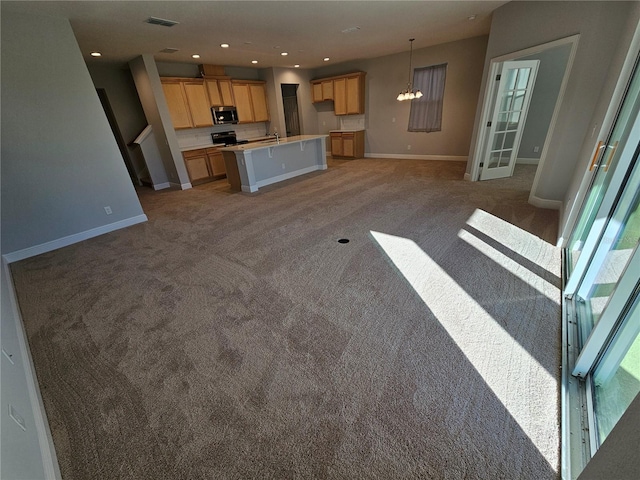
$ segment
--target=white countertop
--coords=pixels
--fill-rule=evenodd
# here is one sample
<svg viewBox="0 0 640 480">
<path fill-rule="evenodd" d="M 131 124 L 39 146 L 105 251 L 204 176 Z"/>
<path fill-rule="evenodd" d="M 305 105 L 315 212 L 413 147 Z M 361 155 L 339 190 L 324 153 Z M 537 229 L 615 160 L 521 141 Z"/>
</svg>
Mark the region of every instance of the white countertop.
<svg viewBox="0 0 640 480">
<path fill-rule="evenodd" d="M 180 151 L 182 152 L 186 151 L 202 149 L 218 147 L 222 147 L 225 145 L 224 143 L 216 144 L 210 142 L 208 143 L 199 144 L 195 145 L 183 146 L 180 147 Z"/>
<path fill-rule="evenodd" d="M 272 137 L 267 137 L 270 139 L 257 142 L 221 148 L 222 151 L 229 151 L 233 152 L 254 150 L 277 147 L 288 144 L 301 142 L 323 138 L 325 138 L 329 135 L 299 135 L 297 136 L 287 137 L 279 139 L 279 143 Z"/>
<path fill-rule="evenodd" d="M 214 144 L 210 142 L 201 143 L 195 144 L 190 145 L 180 146 L 180 152 L 202 149 L 211 148 L 220 148 L 226 145 L 222 143 Z M 249 142 L 249 143 L 260 142 L 272 139 L 272 141 L 276 139 L 272 136 L 264 136 L 260 137 L 253 138 L 245 140 Z M 246 139 L 238 139 L 238 141 L 243 141 Z"/>
<path fill-rule="evenodd" d="M 341 129 L 339 130 L 330 130 L 330 133 L 336 132 L 339 133 L 350 133 L 355 132 L 364 131 L 364 129 Z"/>
</svg>

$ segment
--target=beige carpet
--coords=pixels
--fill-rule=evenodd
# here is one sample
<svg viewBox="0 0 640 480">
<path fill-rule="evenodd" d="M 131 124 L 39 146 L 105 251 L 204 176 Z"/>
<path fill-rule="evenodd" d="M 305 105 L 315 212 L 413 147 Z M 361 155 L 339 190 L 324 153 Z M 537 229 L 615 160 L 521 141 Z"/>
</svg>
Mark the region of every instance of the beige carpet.
<svg viewBox="0 0 640 480">
<path fill-rule="evenodd" d="M 148 222 L 11 265 L 12 274 L 64 479 L 238 479 L 253 478 L 412 479 L 557 479 L 559 445 L 558 400 L 560 355 L 559 250 L 554 247 L 558 214 L 526 204 L 534 168 L 519 166 L 513 179 L 474 183 L 463 181 L 464 163 L 364 159 L 330 162 L 330 169 L 261 189 L 257 194 L 232 193 L 223 180 L 184 191 L 139 191 Z"/>
</svg>

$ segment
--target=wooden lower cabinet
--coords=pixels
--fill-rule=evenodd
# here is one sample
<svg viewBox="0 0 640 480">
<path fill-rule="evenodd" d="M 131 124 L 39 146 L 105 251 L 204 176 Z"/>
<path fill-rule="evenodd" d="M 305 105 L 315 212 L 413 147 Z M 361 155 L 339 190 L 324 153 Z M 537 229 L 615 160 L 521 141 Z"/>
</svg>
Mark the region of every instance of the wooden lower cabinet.
<svg viewBox="0 0 640 480">
<path fill-rule="evenodd" d="M 222 152 L 215 148 L 207 148 L 207 158 L 208 164 L 210 171 L 212 177 L 222 177 L 226 175 L 226 171 L 225 164 L 223 157 Z"/>
<path fill-rule="evenodd" d="M 192 185 L 197 185 L 211 181 L 219 178 L 223 178 L 226 174 L 225 164 L 221 152 L 216 148 L 208 148 L 206 149 L 200 149 L 185 151 L 183 153 L 183 157 L 188 174 Z"/>
<path fill-rule="evenodd" d="M 330 132 L 331 148 L 331 154 L 333 157 L 352 158 L 362 158 L 364 155 L 364 130 L 348 132 Z"/>
</svg>

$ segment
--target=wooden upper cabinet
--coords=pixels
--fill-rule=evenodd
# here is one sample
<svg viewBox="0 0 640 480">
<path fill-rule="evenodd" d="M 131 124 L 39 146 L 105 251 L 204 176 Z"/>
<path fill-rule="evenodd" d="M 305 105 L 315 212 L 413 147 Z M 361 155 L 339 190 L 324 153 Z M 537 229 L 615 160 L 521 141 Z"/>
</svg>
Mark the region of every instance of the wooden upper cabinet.
<svg viewBox="0 0 640 480">
<path fill-rule="evenodd" d="M 227 79 L 215 79 L 205 78 L 204 82 L 207 90 L 210 102 L 210 106 L 235 106 L 231 85 L 231 81 Z"/>
<path fill-rule="evenodd" d="M 359 114 L 364 112 L 364 77 L 358 76 L 346 78 L 346 104 L 347 114 Z"/>
<path fill-rule="evenodd" d="M 347 108 L 347 100 L 346 96 L 347 92 L 346 85 L 346 78 L 334 79 L 334 111 L 335 115 L 345 115 L 348 113 Z"/>
<path fill-rule="evenodd" d="M 319 80 L 311 82 L 312 86 L 312 99 L 313 103 L 315 103 L 334 99 L 334 83 L 333 79 L 329 79 L 325 80 Z"/>
<path fill-rule="evenodd" d="M 316 83 L 312 83 L 312 102 L 315 103 L 321 102 L 324 100 L 323 97 L 322 84 L 323 83 L 320 82 Z"/>
<path fill-rule="evenodd" d="M 269 120 L 269 113 L 266 94 L 265 82 L 255 81 L 233 80 L 232 83 L 232 88 L 238 114 L 239 123 L 265 122 Z"/>
<path fill-rule="evenodd" d="M 333 100 L 334 96 L 334 84 L 333 80 L 326 80 L 321 83 L 322 91 L 322 97 L 324 101 L 329 100 Z"/>
<path fill-rule="evenodd" d="M 218 80 L 218 84 L 223 102 L 222 106 L 231 106 L 235 105 L 232 89 L 231 82 L 230 80 Z"/>
<path fill-rule="evenodd" d="M 208 95 L 203 80 L 195 80 L 193 81 L 183 81 L 183 85 L 191 115 L 192 125 L 194 127 L 214 126 Z"/>
<path fill-rule="evenodd" d="M 163 90 L 166 100 L 171 118 L 175 129 L 186 128 L 192 128 L 192 123 L 190 113 L 185 92 L 180 81 L 168 80 L 161 80 Z"/>
<path fill-rule="evenodd" d="M 219 88 L 218 81 L 214 79 L 205 79 L 204 81 L 205 85 L 208 95 L 210 106 L 223 106 L 221 93 Z"/>
<path fill-rule="evenodd" d="M 269 115 L 266 96 L 265 85 L 263 84 L 250 84 L 249 86 L 255 122 L 265 122 L 269 120 Z"/>
<path fill-rule="evenodd" d="M 254 122 L 253 110 L 251 104 L 249 85 L 245 84 L 236 84 L 232 84 L 233 94 L 235 99 L 239 123 L 250 123 Z"/>
<path fill-rule="evenodd" d="M 208 94 L 203 79 L 161 78 L 161 83 L 173 124 L 175 129 L 191 128 L 212 126 L 214 124 L 210 108 L 210 103 Z"/>
<path fill-rule="evenodd" d="M 334 100 L 334 111 L 335 115 L 364 114 L 365 72 L 355 72 L 355 73 L 320 79 L 311 82 L 312 88 L 312 101 L 315 103 L 328 100 Z"/>
</svg>

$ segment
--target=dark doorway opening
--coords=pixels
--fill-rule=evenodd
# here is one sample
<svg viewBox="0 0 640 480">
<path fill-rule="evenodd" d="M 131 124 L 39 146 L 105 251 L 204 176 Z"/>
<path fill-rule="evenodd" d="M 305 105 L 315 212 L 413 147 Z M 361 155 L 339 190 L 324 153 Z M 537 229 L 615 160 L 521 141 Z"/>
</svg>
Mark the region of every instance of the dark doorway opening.
<svg viewBox="0 0 640 480">
<path fill-rule="evenodd" d="M 286 133 L 287 137 L 292 136 L 300 135 L 301 131 L 299 115 L 298 110 L 297 91 L 299 84 L 281 84 L 284 112 Z"/>
</svg>

